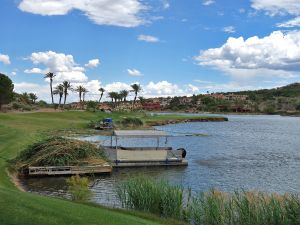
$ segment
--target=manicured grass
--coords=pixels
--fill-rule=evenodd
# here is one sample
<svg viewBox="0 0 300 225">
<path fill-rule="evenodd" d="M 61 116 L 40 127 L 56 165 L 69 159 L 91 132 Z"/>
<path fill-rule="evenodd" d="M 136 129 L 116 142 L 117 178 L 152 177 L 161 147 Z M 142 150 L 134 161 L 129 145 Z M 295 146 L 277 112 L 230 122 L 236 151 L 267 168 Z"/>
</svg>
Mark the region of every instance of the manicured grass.
<svg viewBox="0 0 300 225">
<path fill-rule="evenodd" d="M 60 225 L 67 224 L 82 224 L 86 225 L 93 224 L 116 224 L 124 225 L 128 224 L 132 225 L 137 224 L 175 224 L 175 221 L 164 220 L 151 215 L 134 212 L 129 213 L 118 210 L 112 210 L 90 204 L 80 204 L 61 199 L 47 197 L 29 193 L 20 192 L 11 181 L 7 174 L 8 161 L 16 157 L 20 151 L 37 139 L 39 134 L 56 129 L 71 129 L 84 128 L 90 120 L 95 120 L 102 117 L 111 117 L 117 121 L 122 117 L 141 117 L 144 122 L 155 119 L 160 121 L 174 116 L 159 116 L 156 118 L 151 118 L 142 113 L 137 114 L 127 113 L 116 113 L 110 114 L 86 112 L 69 112 L 45 113 L 32 113 L 6 114 L 0 113 L 0 224 L 7 225 L 13 224 L 32 225 L 41 225 L 56 224 Z M 189 117 L 180 117 L 184 119 Z"/>
</svg>

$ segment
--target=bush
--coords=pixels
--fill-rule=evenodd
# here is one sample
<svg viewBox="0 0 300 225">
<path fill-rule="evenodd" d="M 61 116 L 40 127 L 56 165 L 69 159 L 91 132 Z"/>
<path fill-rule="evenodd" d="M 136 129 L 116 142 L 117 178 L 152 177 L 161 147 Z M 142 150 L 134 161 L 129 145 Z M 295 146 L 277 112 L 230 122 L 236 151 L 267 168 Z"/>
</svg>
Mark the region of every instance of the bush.
<svg viewBox="0 0 300 225">
<path fill-rule="evenodd" d="M 42 100 L 41 100 L 37 103 L 39 107 L 43 107 L 43 108 L 48 106 L 47 102 L 46 102 Z"/>
<path fill-rule="evenodd" d="M 16 110 L 20 110 L 31 111 L 33 108 L 29 105 L 23 103 L 17 102 L 13 102 L 12 104 L 12 108 Z"/>
<path fill-rule="evenodd" d="M 143 122 L 142 120 L 138 118 L 134 118 L 128 117 L 129 118 L 125 118 L 120 121 L 120 124 L 123 126 L 132 127 L 136 127 L 143 126 Z"/>
<path fill-rule="evenodd" d="M 87 109 L 88 111 L 92 111 L 95 112 L 97 108 L 98 104 L 98 102 L 94 101 L 88 101 L 87 104 Z"/>
<path fill-rule="evenodd" d="M 68 190 L 71 195 L 71 199 L 74 201 L 78 201 L 83 202 L 81 201 L 86 201 L 92 196 L 92 192 L 89 189 L 89 179 L 86 177 L 81 177 L 78 175 L 68 178 L 66 181 L 69 186 Z"/>
</svg>

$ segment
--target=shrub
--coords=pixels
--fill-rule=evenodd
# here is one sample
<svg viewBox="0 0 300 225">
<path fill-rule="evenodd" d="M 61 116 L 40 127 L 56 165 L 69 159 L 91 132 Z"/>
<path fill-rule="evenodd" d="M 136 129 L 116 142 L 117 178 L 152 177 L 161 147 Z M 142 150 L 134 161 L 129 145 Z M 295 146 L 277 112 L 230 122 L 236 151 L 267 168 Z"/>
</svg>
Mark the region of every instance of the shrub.
<svg viewBox="0 0 300 225">
<path fill-rule="evenodd" d="M 86 177 L 81 177 L 78 175 L 68 178 L 66 181 L 69 187 L 68 186 L 68 190 L 71 195 L 71 199 L 74 201 L 78 201 L 83 202 L 81 201 L 86 201 L 92 196 L 92 192 L 89 189 L 89 179 Z"/>
<path fill-rule="evenodd" d="M 94 101 L 88 101 L 87 104 L 87 109 L 88 111 L 92 111 L 95 112 L 97 108 L 98 104 L 98 102 Z"/>
<path fill-rule="evenodd" d="M 132 127 L 136 127 L 143 126 L 143 121 L 141 119 L 137 118 L 128 117 L 123 119 L 120 122 L 121 125 L 123 126 Z"/>
<path fill-rule="evenodd" d="M 41 100 L 37 103 L 39 107 L 47 107 L 48 106 L 47 102 L 46 102 L 42 100 Z"/>
</svg>

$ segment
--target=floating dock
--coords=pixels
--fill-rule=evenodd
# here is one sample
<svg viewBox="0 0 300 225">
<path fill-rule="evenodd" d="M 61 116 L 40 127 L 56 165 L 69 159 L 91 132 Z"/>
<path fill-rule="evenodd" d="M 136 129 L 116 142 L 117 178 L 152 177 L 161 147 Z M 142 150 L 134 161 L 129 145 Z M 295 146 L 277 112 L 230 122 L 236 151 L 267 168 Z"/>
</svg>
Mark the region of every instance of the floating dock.
<svg viewBox="0 0 300 225">
<path fill-rule="evenodd" d="M 59 166 L 39 167 L 28 167 L 28 175 L 31 176 L 49 176 L 64 175 L 89 174 L 110 173 L 112 172 L 112 167 L 110 164 L 106 163 L 101 165 L 81 166 Z"/>
<path fill-rule="evenodd" d="M 159 147 L 159 141 L 161 137 L 165 137 L 167 142 L 168 135 L 163 131 L 151 130 L 115 130 L 111 139 L 111 146 L 103 146 L 104 151 L 106 155 L 110 161 L 113 167 L 119 168 L 120 167 L 134 167 L 157 166 L 188 166 L 188 161 L 185 159 L 186 153 L 185 149 L 181 149 L 173 150 L 172 147 Z M 118 138 L 153 138 L 157 139 L 157 147 L 128 147 L 118 146 Z M 113 147 L 113 135 L 115 138 L 115 142 L 117 144 Z"/>
</svg>

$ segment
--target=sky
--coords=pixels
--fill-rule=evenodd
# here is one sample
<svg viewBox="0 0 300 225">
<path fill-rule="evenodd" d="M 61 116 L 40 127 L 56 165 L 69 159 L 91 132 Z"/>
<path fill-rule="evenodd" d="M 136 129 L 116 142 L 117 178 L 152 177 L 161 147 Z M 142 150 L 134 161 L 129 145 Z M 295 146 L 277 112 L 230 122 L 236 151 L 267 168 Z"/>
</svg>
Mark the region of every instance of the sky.
<svg viewBox="0 0 300 225">
<path fill-rule="evenodd" d="M 140 94 L 146 97 L 167 96 L 179 96 L 213 92 L 248 90 L 277 87 L 299 81 L 300 71 L 300 0 L 295 0 L 0 0 L 0 72 L 9 76 L 13 80 L 16 92 L 35 92 L 40 99 L 50 101 L 49 82 L 43 75 L 49 71 L 55 73 L 54 86 L 66 80 L 70 81 L 73 87 L 84 85 L 89 91 L 86 98 L 94 100 L 99 97 L 99 88 L 103 87 L 107 92 L 129 89 L 131 84 L 140 83 L 144 92 Z M 77 93 L 71 93 L 68 101 L 77 100 Z"/>
</svg>

